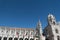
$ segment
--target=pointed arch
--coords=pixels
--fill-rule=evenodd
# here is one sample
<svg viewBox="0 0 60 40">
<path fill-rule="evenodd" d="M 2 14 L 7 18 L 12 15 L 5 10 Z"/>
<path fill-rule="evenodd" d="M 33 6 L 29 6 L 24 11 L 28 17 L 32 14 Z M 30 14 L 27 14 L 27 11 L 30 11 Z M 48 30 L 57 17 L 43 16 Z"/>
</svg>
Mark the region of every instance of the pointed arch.
<svg viewBox="0 0 60 40">
<path fill-rule="evenodd" d="M 21 40 L 23 40 L 23 38 L 18 39 Z"/>
<path fill-rule="evenodd" d="M 30 40 L 34 40 L 32 37 Z"/>
<path fill-rule="evenodd" d="M 3 40 L 7 40 L 7 37 L 4 37 Z"/>
<path fill-rule="evenodd" d="M 14 40 L 18 40 L 18 38 L 14 38 Z"/>
<path fill-rule="evenodd" d="M 25 40 L 30 40 L 27 38 L 25 38 Z"/>
<path fill-rule="evenodd" d="M 12 40 L 14 38 L 10 37 L 9 40 Z"/>
</svg>

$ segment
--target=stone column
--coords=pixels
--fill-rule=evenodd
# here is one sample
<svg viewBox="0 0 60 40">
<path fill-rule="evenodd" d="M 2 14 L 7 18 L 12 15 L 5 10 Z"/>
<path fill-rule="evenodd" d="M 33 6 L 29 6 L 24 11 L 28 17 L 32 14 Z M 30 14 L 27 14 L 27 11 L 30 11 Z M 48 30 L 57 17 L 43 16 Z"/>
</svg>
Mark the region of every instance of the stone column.
<svg viewBox="0 0 60 40">
<path fill-rule="evenodd" d="M 17 39 L 19 40 L 19 38 Z"/>
<path fill-rule="evenodd" d="M 7 40 L 9 40 L 9 37 L 7 37 Z"/>
<path fill-rule="evenodd" d="M 1 40 L 3 40 L 4 37 L 3 36 Z"/>
<path fill-rule="evenodd" d="M 22 39 L 25 40 L 25 38 Z"/>
<path fill-rule="evenodd" d="M 11 40 L 14 40 L 14 36 L 13 39 Z"/>
<path fill-rule="evenodd" d="M 27 39 L 30 40 L 30 38 Z"/>
</svg>

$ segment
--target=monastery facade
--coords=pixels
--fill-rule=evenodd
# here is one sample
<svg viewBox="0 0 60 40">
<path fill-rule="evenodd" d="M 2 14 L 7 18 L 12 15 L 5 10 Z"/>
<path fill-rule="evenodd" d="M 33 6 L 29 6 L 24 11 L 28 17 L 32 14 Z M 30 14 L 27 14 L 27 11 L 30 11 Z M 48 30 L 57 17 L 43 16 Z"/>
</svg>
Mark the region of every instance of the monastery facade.
<svg viewBox="0 0 60 40">
<path fill-rule="evenodd" d="M 40 20 L 39 21 L 36 26 L 36 29 L 26 28 L 12 28 L 0 26 L 0 40 L 60 40 L 60 22 L 56 22 L 56 19 L 54 15 L 50 14 L 49 14 L 47 18 L 48 24 L 44 29 L 42 32 L 42 28 Z"/>
</svg>

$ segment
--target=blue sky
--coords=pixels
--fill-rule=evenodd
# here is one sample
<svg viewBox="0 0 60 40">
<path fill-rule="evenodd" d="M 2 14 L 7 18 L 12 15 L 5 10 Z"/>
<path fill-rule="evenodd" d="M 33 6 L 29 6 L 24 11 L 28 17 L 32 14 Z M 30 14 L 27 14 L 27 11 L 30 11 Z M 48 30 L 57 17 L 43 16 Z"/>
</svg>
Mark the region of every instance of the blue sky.
<svg viewBox="0 0 60 40">
<path fill-rule="evenodd" d="M 40 20 L 42 24 L 43 29 L 45 26 L 46 28 L 47 22 L 47 17 L 49 13 L 51 13 L 56 16 L 57 21 L 59 21 L 60 20 L 59 16 L 60 18 L 60 0 L 0 0 L 0 26 L 5 26 L 12 27 L 16 27 L 29 28 L 35 28 L 38 21 L 40 18 Z"/>
</svg>

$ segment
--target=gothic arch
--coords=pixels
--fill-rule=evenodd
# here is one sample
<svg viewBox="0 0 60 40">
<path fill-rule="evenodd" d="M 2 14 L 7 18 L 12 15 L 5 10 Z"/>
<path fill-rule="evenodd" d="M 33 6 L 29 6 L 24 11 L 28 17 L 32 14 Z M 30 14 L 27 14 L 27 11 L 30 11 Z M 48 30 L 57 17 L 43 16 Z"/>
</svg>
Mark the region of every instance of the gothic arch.
<svg viewBox="0 0 60 40">
<path fill-rule="evenodd" d="M 3 40 L 7 40 L 7 37 L 4 37 Z"/>
<path fill-rule="evenodd" d="M 23 40 L 23 38 L 18 39 L 21 40 Z"/>
<path fill-rule="evenodd" d="M 30 40 L 34 40 L 32 37 Z"/>
<path fill-rule="evenodd" d="M 58 33 L 58 29 L 55 29 L 55 32 Z"/>
<path fill-rule="evenodd" d="M 57 36 L 57 40 L 60 40 L 60 36 Z"/>
<path fill-rule="evenodd" d="M 14 40 L 18 40 L 18 38 L 14 38 Z"/>
<path fill-rule="evenodd" d="M 9 40 L 12 40 L 14 38 L 10 37 Z"/>
</svg>

